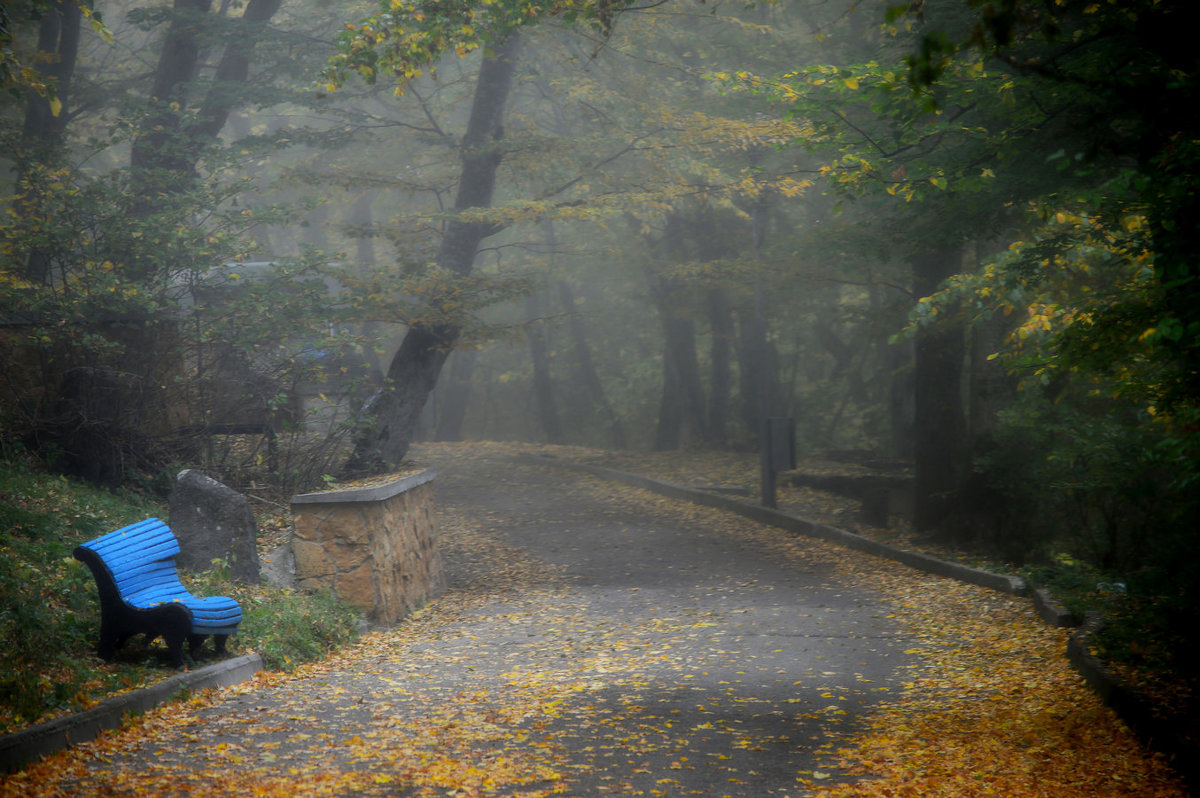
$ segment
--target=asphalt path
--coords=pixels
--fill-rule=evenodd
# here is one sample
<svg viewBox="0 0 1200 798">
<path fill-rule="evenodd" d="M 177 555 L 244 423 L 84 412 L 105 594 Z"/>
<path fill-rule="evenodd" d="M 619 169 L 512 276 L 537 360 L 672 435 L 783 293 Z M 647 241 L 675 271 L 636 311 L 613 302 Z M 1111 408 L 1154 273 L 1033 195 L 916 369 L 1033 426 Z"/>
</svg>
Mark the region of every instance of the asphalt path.
<svg viewBox="0 0 1200 798">
<path fill-rule="evenodd" d="M 446 593 L 394 631 L 377 634 L 327 667 L 230 691 L 176 718 L 133 733 L 118 755 L 94 763 L 72 784 L 81 794 L 179 784 L 195 795 L 257 786 L 265 795 L 606 795 L 798 796 L 841 778 L 828 756 L 857 722 L 902 681 L 912 639 L 892 618 L 888 600 L 818 550 L 800 557 L 776 543 L 785 534 L 717 511 L 687 506 L 560 469 L 489 459 L 436 461 L 439 515 L 445 534 Z"/>
</svg>

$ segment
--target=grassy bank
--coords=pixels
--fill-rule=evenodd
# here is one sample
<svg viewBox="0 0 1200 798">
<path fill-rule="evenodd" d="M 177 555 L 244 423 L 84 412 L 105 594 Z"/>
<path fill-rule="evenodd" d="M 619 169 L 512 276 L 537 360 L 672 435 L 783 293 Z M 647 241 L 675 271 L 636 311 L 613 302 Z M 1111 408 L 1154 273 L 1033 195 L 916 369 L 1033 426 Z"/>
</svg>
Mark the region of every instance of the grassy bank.
<svg viewBox="0 0 1200 798">
<path fill-rule="evenodd" d="M 75 545 L 99 535 L 146 517 L 167 517 L 163 503 L 134 493 L 112 493 L 41 471 L 30 462 L 0 460 L 0 734 L 63 714 L 86 709 L 105 697 L 152 683 L 171 674 L 161 641 L 147 646 L 139 636 L 125 645 L 111 663 L 95 657 L 100 618 L 95 583 L 86 567 L 71 556 Z M 230 582 L 222 568 L 188 578 L 190 588 L 199 595 L 221 594 L 234 597 L 243 605 L 244 621 L 229 643 L 230 655 L 259 652 L 267 669 L 286 670 L 321 657 L 353 640 L 359 628 L 357 613 L 328 596 L 316 596 L 273 587 L 245 587 Z"/>
</svg>

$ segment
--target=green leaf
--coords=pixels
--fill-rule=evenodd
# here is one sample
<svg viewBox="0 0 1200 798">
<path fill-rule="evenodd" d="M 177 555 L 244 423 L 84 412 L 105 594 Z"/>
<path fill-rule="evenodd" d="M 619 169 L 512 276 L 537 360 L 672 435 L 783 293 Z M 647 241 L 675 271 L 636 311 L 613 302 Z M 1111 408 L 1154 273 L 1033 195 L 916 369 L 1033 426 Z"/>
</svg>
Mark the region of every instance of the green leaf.
<svg viewBox="0 0 1200 798">
<path fill-rule="evenodd" d="M 89 19 L 90 24 L 93 29 L 106 43 L 111 45 L 115 43 L 115 38 L 111 32 L 96 15 L 92 15 Z"/>
</svg>

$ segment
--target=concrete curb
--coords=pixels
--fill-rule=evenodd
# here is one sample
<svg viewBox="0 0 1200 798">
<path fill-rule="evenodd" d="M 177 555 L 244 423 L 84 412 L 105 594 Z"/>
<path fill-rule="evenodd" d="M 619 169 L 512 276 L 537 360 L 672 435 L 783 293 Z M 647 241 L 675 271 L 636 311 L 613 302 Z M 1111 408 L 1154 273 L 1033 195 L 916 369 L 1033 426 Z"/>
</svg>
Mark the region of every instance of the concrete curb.
<svg viewBox="0 0 1200 798">
<path fill-rule="evenodd" d="M 1068 641 L 1067 652 L 1070 662 L 1107 706 L 1111 707 L 1147 747 L 1165 754 L 1172 767 L 1195 794 L 1200 788 L 1200 742 L 1189 734 L 1189 719 L 1178 713 L 1164 716 L 1156 713 L 1150 702 L 1138 691 L 1129 686 L 1110 670 L 1106 664 L 1092 653 L 1091 639 L 1103 626 L 1103 618 L 1097 613 L 1089 612 L 1082 626 L 1071 634 Z"/>
<path fill-rule="evenodd" d="M 595 465 L 574 463 L 520 455 L 514 460 L 532 465 L 549 465 L 568 468 L 701 505 L 734 512 L 755 521 L 794 533 L 824 540 L 856 550 L 902 563 L 918 570 L 981 586 L 1012 595 L 1022 596 L 1028 594 L 1028 586 L 1022 578 L 993 573 L 891 546 L 847 531 L 794 516 L 725 495 L 697 490 L 676 484 Z"/>
<path fill-rule="evenodd" d="M 1068 627 L 1076 627 L 1080 625 L 1080 619 L 1063 605 L 1054 595 L 1043 587 L 1032 592 L 1034 605 L 1042 618 L 1048 625 L 1059 628 Z"/>
<path fill-rule="evenodd" d="M 0 773 L 11 773 L 43 757 L 76 744 L 94 739 L 103 731 L 119 727 L 127 716 L 148 711 L 168 701 L 180 691 L 230 686 L 245 681 L 262 669 L 262 659 L 257 653 L 223 661 L 171 677 L 148 687 L 111 698 L 84 712 L 58 718 L 0 738 Z"/>
</svg>

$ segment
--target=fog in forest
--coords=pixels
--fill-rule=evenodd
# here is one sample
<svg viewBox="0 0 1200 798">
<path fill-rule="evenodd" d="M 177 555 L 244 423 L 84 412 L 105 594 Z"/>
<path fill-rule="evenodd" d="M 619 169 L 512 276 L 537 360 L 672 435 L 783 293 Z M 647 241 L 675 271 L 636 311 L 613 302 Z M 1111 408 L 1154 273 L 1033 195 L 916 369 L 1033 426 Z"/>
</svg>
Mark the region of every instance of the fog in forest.
<svg viewBox="0 0 1200 798">
<path fill-rule="evenodd" d="M 1186 86 L 1160 78 L 1185 68 L 1165 31 L 1175 4 L 1147 4 L 1147 31 L 1099 4 L 1055 17 L 984 15 L 970 2 L 923 3 L 906 12 L 881 2 L 587 4 L 565 16 L 514 4 L 400 5 L 392 16 L 375 18 L 372 4 L 252 0 L 244 4 L 101 2 L 86 16 L 75 3 L 11 4 L 4 113 L 3 408 L 6 440 L 60 470 L 104 485 L 157 484 L 179 463 L 199 467 L 234 484 L 273 482 L 284 492 L 401 467 L 414 441 L 515 441 L 634 451 L 758 451 L 769 418 L 793 431 L 798 456 L 888 469 L 912 488 L 907 522 L 928 533 L 988 545 L 1019 561 L 1044 555 L 1055 529 L 1077 529 L 1076 555 L 1105 568 L 1150 567 L 1133 541 L 1143 528 L 1175 528 L 1189 518 L 1198 340 L 1191 260 L 1190 160 L 1161 161 L 1189 141 Z M 1111 43 L 1117 68 L 1095 77 Z M 1176 474 L 1149 485 L 1130 474 Z M 1045 522 L 1016 523 L 1034 507 Z"/>
</svg>

